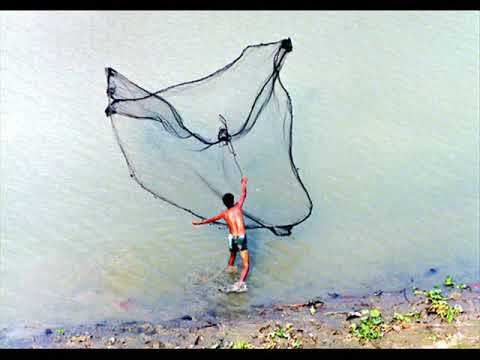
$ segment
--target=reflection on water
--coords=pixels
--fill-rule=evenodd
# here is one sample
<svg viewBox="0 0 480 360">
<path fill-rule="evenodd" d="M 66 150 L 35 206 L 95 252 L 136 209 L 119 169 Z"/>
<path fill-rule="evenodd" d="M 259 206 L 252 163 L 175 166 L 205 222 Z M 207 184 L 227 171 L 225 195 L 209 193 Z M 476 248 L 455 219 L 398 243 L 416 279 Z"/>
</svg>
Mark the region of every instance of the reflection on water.
<svg viewBox="0 0 480 360">
<path fill-rule="evenodd" d="M 168 318 L 204 310 L 224 315 L 244 311 L 252 304 L 295 301 L 333 292 L 356 293 L 409 286 L 412 276 L 418 285 L 430 286 L 448 273 L 466 282 L 478 279 L 479 87 L 479 21 L 477 13 L 358 13 L 344 12 L 255 14 L 256 21 L 265 27 L 249 26 L 249 13 L 163 13 L 0 13 L 2 55 L 1 59 L 1 270 L 0 325 L 23 324 L 56 324 L 114 319 L 147 319 Z M 240 49 L 251 43 L 277 40 L 291 35 L 295 47 L 282 72 L 282 78 L 294 100 L 294 158 L 315 205 L 311 219 L 297 227 L 290 238 L 276 238 L 266 231 L 252 231 L 249 235 L 252 266 L 247 294 L 225 295 L 217 287 L 237 280 L 222 272 L 228 260 L 226 233 L 213 226 L 192 228 L 190 216 L 151 197 L 131 180 L 103 110 L 106 104 L 104 66 L 114 66 L 133 79 L 154 89 L 209 73 L 237 56 Z M 191 43 L 191 22 L 216 27 L 207 33 L 210 40 Z M 178 24 L 173 41 L 162 37 L 173 32 L 166 17 Z M 425 277 L 425 271 L 434 266 L 439 273 Z M 289 194 L 279 194 L 279 206 L 289 206 L 281 200 Z M 232 40 L 232 25 L 239 31 Z"/>
</svg>

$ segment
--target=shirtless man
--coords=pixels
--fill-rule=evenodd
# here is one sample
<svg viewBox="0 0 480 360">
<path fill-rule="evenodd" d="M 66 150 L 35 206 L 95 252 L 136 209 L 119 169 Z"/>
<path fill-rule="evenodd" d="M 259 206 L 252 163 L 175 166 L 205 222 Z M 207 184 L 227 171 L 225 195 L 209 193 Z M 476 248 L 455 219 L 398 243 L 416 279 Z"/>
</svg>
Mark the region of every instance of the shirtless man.
<svg viewBox="0 0 480 360">
<path fill-rule="evenodd" d="M 240 276 L 240 280 L 234 284 L 232 291 L 246 291 L 246 285 L 245 281 L 249 271 L 249 254 L 247 246 L 247 239 L 244 222 L 243 209 L 242 209 L 246 196 L 247 178 L 243 176 L 241 183 L 241 195 L 238 202 L 234 204 L 234 196 L 230 193 L 226 193 L 222 199 L 227 209 L 219 214 L 209 219 L 198 221 L 192 221 L 192 225 L 198 225 L 207 224 L 221 219 L 225 220 L 229 228 L 230 233 L 228 237 L 229 244 L 230 256 L 228 263 L 228 267 L 233 267 L 237 253 L 239 250 L 243 261 L 243 270 Z"/>
</svg>

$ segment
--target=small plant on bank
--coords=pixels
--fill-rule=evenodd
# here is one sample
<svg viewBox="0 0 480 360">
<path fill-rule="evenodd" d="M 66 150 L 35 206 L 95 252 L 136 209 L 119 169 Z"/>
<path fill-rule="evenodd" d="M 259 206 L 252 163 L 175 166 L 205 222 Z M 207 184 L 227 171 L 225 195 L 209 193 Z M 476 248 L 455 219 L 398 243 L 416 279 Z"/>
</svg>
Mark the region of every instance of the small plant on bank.
<svg viewBox="0 0 480 360">
<path fill-rule="evenodd" d="M 380 312 L 378 309 L 374 309 L 370 310 L 362 310 L 362 316 L 359 323 L 353 323 L 350 328 L 350 332 L 359 339 L 366 340 L 370 341 L 375 340 L 383 336 L 384 326 L 384 321 Z"/>
<path fill-rule="evenodd" d="M 282 327 L 278 327 L 274 332 L 270 333 L 270 337 L 273 338 L 277 337 L 280 338 L 288 338 L 287 334 L 288 334 L 287 330 Z"/>
<path fill-rule="evenodd" d="M 443 285 L 447 287 L 454 287 L 458 289 L 465 289 L 469 287 L 466 284 L 462 283 L 457 283 L 454 281 L 452 276 L 448 275 L 445 279 Z"/>
<path fill-rule="evenodd" d="M 439 316 L 443 320 L 450 323 L 454 320 L 457 315 L 464 311 L 459 305 L 451 306 L 448 302 L 448 298 L 443 295 L 442 291 L 438 285 L 431 290 L 427 291 L 416 290 L 414 295 L 419 295 L 425 297 L 427 305 L 427 313 L 431 314 L 435 314 Z"/>
<path fill-rule="evenodd" d="M 232 343 L 231 348 L 234 349 L 251 349 L 253 346 L 247 341 L 240 340 Z"/>
<path fill-rule="evenodd" d="M 448 287 L 456 285 L 455 284 L 452 277 L 453 276 L 448 275 L 445 279 L 444 281 L 444 285 Z"/>
<path fill-rule="evenodd" d="M 401 323 L 404 322 L 410 322 L 413 320 L 417 321 L 418 323 L 421 319 L 421 313 L 418 311 L 412 311 L 412 312 L 404 314 L 398 313 L 396 312 L 394 313 L 392 321 Z"/>
<path fill-rule="evenodd" d="M 267 348 L 275 348 L 281 344 L 277 341 L 283 339 L 287 340 L 287 348 L 291 348 L 295 349 L 302 348 L 303 345 L 301 341 L 297 338 L 296 333 L 295 335 L 296 331 L 292 324 L 288 324 L 284 327 L 277 324 L 276 329 L 268 334 L 269 344 L 268 342 Z"/>
<path fill-rule="evenodd" d="M 302 342 L 300 340 L 296 339 L 295 339 L 292 344 L 292 348 L 297 349 L 298 349 L 302 348 Z"/>
</svg>

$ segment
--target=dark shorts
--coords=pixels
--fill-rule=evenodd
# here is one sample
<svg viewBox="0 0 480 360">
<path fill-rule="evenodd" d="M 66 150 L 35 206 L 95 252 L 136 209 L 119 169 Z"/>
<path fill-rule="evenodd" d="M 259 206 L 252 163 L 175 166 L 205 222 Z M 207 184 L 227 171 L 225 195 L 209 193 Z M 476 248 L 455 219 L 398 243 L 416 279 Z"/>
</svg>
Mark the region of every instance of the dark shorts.
<svg viewBox="0 0 480 360">
<path fill-rule="evenodd" d="M 247 243 L 247 238 L 246 234 L 242 236 L 234 236 L 230 234 L 229 234 L 228 238 L 229 246 L 229 250 L 233 252 L 248 250 Z"/>
</svg>

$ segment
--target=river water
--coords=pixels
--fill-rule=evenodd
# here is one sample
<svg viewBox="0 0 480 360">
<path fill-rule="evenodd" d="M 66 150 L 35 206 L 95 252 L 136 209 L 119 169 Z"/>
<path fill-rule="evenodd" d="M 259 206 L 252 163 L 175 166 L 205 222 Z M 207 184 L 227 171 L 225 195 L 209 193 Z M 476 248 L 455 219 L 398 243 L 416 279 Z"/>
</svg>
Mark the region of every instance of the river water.
<svg viewBox="0 0 480 360">
<path fill-rule="evenodd" d="M 202 311 L 221 313 L 241 312 L 255 304 L 296 301 L 333 292 L 359 294 L 381 289 L 397 289 L 412 285 L 429 286 L 450 274 L 464 282 L 479 280 L 479 57 L 479 12 L 190 12 L 0 12 L 0 197 L 0 326 L 47 326 L 111 319 L 161 319 Z M 153 198 L 132 181 L 103 111 L 107 105 L 104 68 L 109 65 L 147 89 L 154 90 L 207 75 L 235 59 L 247 45 L 291 37 L 294 46 L 280 75 L 293 100 L 294 124 L 293 157 L 314 203 L 312 216 L 293 230 L 293 236 L 280 238 L 263 229 L 249 233 L 252 264 L 248 293 L 230 297 L 217 291 L 218 283 L 232 281 L 226 276 L 214 277 L 225 266 L 228 256 L 225 231 L 212 227 L 192 227 L 190 215 Z M 433 277 L 424 276 L 429 267 L 439 269 Z M 288 206 L 278 194 L 278 206 Z"/>
</svg>

